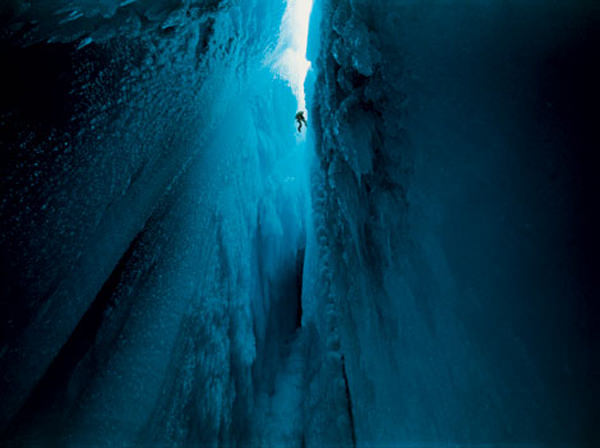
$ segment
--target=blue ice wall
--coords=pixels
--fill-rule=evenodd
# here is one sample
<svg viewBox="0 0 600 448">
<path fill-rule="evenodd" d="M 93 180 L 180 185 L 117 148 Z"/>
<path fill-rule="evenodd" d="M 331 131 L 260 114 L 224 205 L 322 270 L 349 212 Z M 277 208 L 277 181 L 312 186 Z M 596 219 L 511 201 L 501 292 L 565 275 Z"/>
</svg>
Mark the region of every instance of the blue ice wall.
<svg viewBox="0 0 600 448">
<path fill-rule="evenodd" d="M 297 103 L 289 87 L 265 65 L 276 47 L 285 2 L 277 0 L 78 0 L 43 2 L 12 0 L 0 4 L 0 57 L 3 62 L 0 103 L 0 442 L 1 446 L 369 447 L 374 446 L 476 446 L 597 447 L 594 421 L 597 398 L 597 198 L 595 108 L 598 97 L 596 55 L 600 12 L 594 2 L 490 1 L 486 2 L 327 0 L 314 2 L 307 56 L 314 63 L 307 79 L 308 132 L 298 139 L 294 118 Z"/>
<path fill-rule="evenodd" d="M 2 44 L 3 57 L 11 61 L 3 93 L 8 100 L 2 108 L 3 165 L 0 234 L 2 261 L 2 336 L 0 350 L 0 422 L 4 441 L 15 445 L 100 446 L 118 445 L 203 446 L 258 442 L 269 436 L 255 420 L 264 418 L 282 358 L 280 342 L 291 338 L 298 326 L 307 204 L 305 151 L 295 138 L 296 101 L 290 89 L 263 64 L 267 53 L 275 45 L 284 4 L 264 1 L 230 5 L 223 2 L 135 2 L 110 5 L 72 4 L 66 9 L 46 11 L 44 5 L 26 5 L 14 15 Z M 93 30 L 91 42 L 81 42 Z M 68 22 L 56 23 L 66 14 Z"/>
<path fill-rule="evenodd" d="M 319 162 L 312 173 L 315 223 L 313 272 L 320 277 L 312 292 L 320 296 L 315 327 L 327 349 L 311 387 L 309 402 L 315 433 L 312 440 L 340 440 L 360 446 L 593 446 L 598 434 L 592 421 L 597 391 L 595 352 L 597 282 L 590 270 L 598 240 L 592 227 L 598 216 L 595 148 L 598 142 L 591 120 L 598 95 L 598 64 L 593 56 L 598 41 L 599 10 L 590 2 L 414 2 L 324 1 L 313 108 Z M 337 415 L 330 413 L 335 396 Z"/>
</svg>

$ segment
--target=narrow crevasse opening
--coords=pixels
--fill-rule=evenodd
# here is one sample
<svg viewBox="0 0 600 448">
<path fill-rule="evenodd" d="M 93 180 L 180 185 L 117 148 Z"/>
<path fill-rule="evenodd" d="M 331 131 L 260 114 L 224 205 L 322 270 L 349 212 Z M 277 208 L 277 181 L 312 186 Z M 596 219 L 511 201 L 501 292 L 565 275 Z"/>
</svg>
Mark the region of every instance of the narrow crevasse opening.
<svg viewBox="0 0 600 448">
<path fill-rule="evenodd" d="M 117 447 L 521 446 L 598 446 L 591 410 L 597 390 L 596 307 L 597 176 L 594 96 L 600 76 L 595 65 L 600 21 L 593 1 L 565 2 L 502 0 L 485 2 L 333 0 L 277 0 L 7 0 L 0 3 L 0 58 L 5 62 L 0 92 L 0 446 Z"/>
<path fill-rule="evenodd" d="M 256 356 L 252 369 L 255 404 L 250 442 L 257 445 L 280 444 L 287 446 L 301 446 L 305 431 L 304 400 L 306 393 L 306 338 L 303 331 L 303 289 L 307 231 L 311 218 L 309 171 L 312 154 L 311 139 L 306 137 L 310 130 L 305 121 L 298 127 L 299 122 L 294 122 L 294 115 L 300 112 L 306 113 L 306 99 L 304 83 L 311 64 L 306 58 L 309 23 L 312 1 L 288 0 L 281 24 L 277 45 L 263 61 L 269 68 L 275 83 L 284 83 L 294 98 L 294 109 L 287 103 L 274 111 L 290 119 L 291 126 L 286 126 L 279 131 L 288 136 L 295 135 L 292 146 L 285 149 L 284 153 L 274 164 L 270 173 L 272 194 L 264 198 L 259 207 L 255 240 L 257 290 L 253 297 L 253 314 L 255 318 Z"/>
<path fill-rule="evenodd" d="M 275 73 L 288 82 L 297 100 L 299 110 L 306 110 L 305 80 L 312 63 L 307 59 L 308 40 L 310 19 L 313 6 L 313 0 L 288 0 L 280 28 L 278 43 L 272 54 L 267 57 L 267 61 L 272 67 Z"/>
</svg>

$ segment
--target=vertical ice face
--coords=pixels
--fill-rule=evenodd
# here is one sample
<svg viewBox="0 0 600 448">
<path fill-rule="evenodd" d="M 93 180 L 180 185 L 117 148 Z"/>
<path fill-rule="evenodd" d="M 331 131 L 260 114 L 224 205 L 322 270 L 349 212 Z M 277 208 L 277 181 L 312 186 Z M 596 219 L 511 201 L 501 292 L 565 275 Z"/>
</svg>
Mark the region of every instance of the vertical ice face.
<svg viewBox="0 0 600 448">
<path fill-rule="evenodd" d="M 423 446 L 596 446 L 597 432 L 590 422 L 590 391 L 598 391 L 589 360 L 598 349 L 588 336 L 598 331 L 583 309 L 596 309 L 597 283 L 587 267 L 598 239 L 587 223 L 598 223 L 597 176 L 588 166 L 597 166 L 597 137 L 592 121 L 596 108 L 598 65 L 590 59 L 599 41 L 599 11 L 589 2 L 551 3 L 540 1 L 445 2 L 343 0 L 322 2 L 321 52 L 314 64 L 318 72 L 311 117 L 316 134 L 318 163 L 313 185 L 316 261 L 308 263 L 317 279 L 312 292 L 319 295 L 317 329 L 320 340 L 327 341 L 327 357 L 313 375 L 308 403 L 316 439 L 340 439 L 345 434 L 358 445 Z"/>
<path fill-rule="evenodd" d="M 264 62 L 267 49 L 275 48 L 284 8 L 280 0 L 236 2 L 123 2 L 111 13 L 71 9 L 45 10 L 49 5 L 32 5 L 10 18 L 0 48 L 4 59 L 12 61 L 6 72 L 10 82 L 3 84 L 0 129 L 3 141 L 0 234 L 3 290 L 0 351 L 0 421 L 3 442 L 90 446 L 116 445 L 209 446 L 267 442 L 271 434 L 262 430 L 265 421 L 280 431 L 279 439 L 300 441 L 302 356 L 293 339 L 299 324 L 306 208 L 303 154 L 297 150 L 293 122 L 298 103 L 286 82 L 275 78 Z M 290 418 L 286 427 L 272 422 L 283 408 Z M 286 388 L 286 378 L 294 378 L 294 387 Z M 65 14 L 70 20 L 57 23 Z"/>
</svg>

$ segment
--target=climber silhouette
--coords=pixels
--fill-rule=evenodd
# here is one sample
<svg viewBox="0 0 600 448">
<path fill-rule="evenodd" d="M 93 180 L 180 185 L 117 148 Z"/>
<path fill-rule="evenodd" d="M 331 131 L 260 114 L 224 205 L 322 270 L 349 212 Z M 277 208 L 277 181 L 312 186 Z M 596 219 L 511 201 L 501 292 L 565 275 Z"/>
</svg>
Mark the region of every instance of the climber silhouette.
<svg viewBox="0 0 600 448">
<path fill-rule="evenodd" d="M 303 122 L 306 127 L 307 127 L 307 122 L 305 117 L 304 116 L 304 112 L 302 111 L 298 111 L 295 116 L 295 118 L 298 123 L 298 132 L 301 132 Z"/>
</svg>

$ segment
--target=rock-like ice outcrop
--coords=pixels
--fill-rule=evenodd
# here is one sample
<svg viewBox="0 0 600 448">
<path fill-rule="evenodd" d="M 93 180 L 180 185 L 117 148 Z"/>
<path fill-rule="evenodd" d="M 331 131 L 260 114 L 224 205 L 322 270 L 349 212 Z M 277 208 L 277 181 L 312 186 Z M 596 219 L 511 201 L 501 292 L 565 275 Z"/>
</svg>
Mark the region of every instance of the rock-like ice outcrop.
<svg viewBox="0 0 600 448">
<path fill-rule="evenodd" d="M 592 181 L 581 179 L 582 160 L 589 160 L 591 139 L 589 91 L 594 90 L 593 74 L 599 72 L 588 58 L 597 39 L 597 15 L 586 5 L 550 5 L 543 2 L 378 2 L 343 0 L 324 2 L 312 111 L 318 160 L 312 186 L 316 234 L 308 243 L 314 258 L 316 310 L 319 339 L 327 340 L 327 359 L 313 376 L 308 403 L 315 433 L 310 440 L 344 440 L 357 446 L 386 445 L 435 446 L 439 444 L 518 444 L 583 446 L 590 442 L 589 405 L 591 345 L 584 340 L 594 324 L 576 309 L 589 307 L 595 290 L 590 277 L 577 275 L 587 270 L 582 258 L 574 257 L 570 244 L 583 248 L 592 235 L 586 223 L 598 208 L 589 204 Z M 571 65 L 581 70 L 575 88 Z"/>
</svg>

